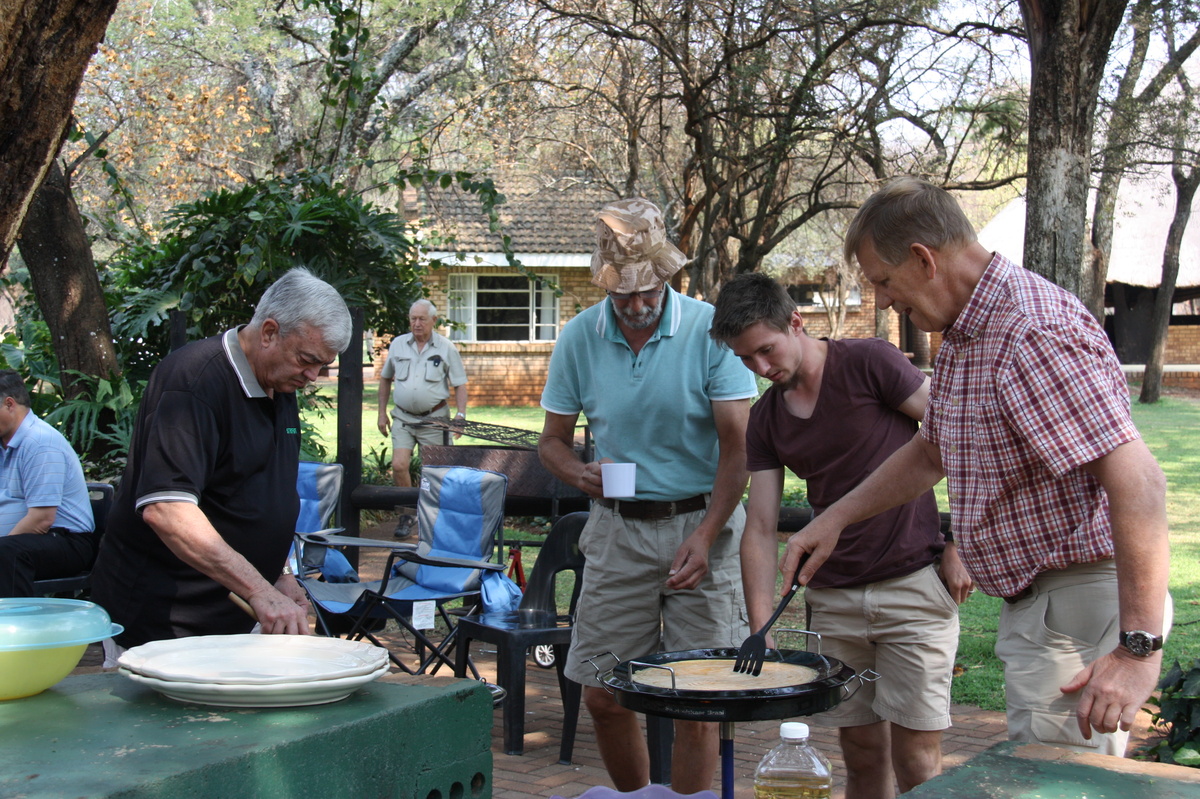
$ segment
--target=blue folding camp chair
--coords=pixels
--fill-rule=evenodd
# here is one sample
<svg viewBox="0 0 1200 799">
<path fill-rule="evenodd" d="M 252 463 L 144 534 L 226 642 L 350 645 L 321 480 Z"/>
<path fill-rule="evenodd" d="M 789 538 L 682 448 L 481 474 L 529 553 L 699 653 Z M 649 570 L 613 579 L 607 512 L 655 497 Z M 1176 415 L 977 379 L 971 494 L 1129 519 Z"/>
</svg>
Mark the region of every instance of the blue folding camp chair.
<svg viewBox="0 0 1200 799">
<path fill-rule="evenodd" d="M 455 667 L 448 655 L 454 644 L 458 626 L 446 606 L 454 600 L 481 598 L 484 581 L 503 578 L 504 564 L 490 561 L 495 539 L 502 528 L 507 477 L 499 473 L 466 467 L 429 467 L 422 469 L 417 504 L 418 543 L 412 544 L 316 533 L 297 533 L 300 565 L 297 576 L 311 600 L 321 630 L 328 636 L 350 621 L 347 637 L 387 647 L 376 638 L 372 623 L 391 618 L 414 639 L 419 662 L 411 667 L 389 650 L 393 664 L 411 674 L 423 674 L 430 665 Z M 381 578 L 356 582 L 334 582 L 345 577 L 330 573 L 337 547 L 367 547 L 388 549 L 388 560 Z M 413 603 L 430 600 L 448 632 L 438 642 L 412 624 Z M 464 604 L 463 614 L 477 613 L 478 604 Z M 472 672 L 478 679 L 478 671 L 471 665 Z"/>
</svg>

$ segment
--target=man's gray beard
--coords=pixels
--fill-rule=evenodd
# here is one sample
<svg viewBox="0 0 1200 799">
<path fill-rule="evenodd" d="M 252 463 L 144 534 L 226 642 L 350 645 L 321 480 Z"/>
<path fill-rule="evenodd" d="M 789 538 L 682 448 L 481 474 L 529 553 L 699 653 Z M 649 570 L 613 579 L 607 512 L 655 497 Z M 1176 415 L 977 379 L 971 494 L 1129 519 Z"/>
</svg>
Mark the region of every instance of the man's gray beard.
<svg viewBox="0 0 1200 799">
<path fill-rule="evenodd" d="M 656 324 L 661 316 L 663 307 L 661 302 L 648 313 L 644 313 L 636 316 L 625 310 L 616 309 L 618 318 L 629 327 L 634 330 L 644 330 Z"/>
</svg>

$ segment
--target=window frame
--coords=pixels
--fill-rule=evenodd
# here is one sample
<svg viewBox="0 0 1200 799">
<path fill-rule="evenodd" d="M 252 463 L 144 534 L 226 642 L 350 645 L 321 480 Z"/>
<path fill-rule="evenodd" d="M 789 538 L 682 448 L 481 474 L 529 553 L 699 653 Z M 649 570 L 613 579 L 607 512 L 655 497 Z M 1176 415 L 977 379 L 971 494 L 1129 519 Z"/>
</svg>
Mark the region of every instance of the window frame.
<svg viewBox="0 0 1200 799">
<path fill-rule="evenodd" d="M 451 272 L 447 277 L 447 319 L 453 323 L 450 336 L 453 341 L 471 343 L 500 343 L 504 342 L 523 343 L 552 342 L 557 340 L 560 316 L 558 300 L 553 291 L 541 280 L 532 280 L 522 275 L 512 275 L 490 272 Z M 489 323 L 480 321 L 480 294 L 519 294 L 523 288 L 492 287 L 481 290 L 479 284 L 481 279 L 524 280 L 526 320 L 526 325 L 499 322 Z M 524 327 L 525 337 L 479 339 L 480 328 L 517 329 Z M 503 310 L 505 306 L 487 306 L 483 310 Z"/>
</svg>

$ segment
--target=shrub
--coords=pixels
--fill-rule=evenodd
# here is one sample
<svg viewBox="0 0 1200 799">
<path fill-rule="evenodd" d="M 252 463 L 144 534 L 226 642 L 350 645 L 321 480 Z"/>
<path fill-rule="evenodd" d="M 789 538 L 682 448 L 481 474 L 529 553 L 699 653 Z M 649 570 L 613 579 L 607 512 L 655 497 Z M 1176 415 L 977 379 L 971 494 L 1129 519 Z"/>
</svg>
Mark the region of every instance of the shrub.
<svg viewBox="0 0 1200 799">
<path fill-rule="evenodd" d="M 1151 699 L 1151 703 L 1159 706 L 1152 718 L 1156 727 L 1167 726 L 1165 739 L 1149 751 L 1161 762 L 1196 767 L 1200 766 L 1200 659 L 1195 659 L 1186 672 L 1177 660 L 1158 685 L 1162 695 L 1156 700 Z"/>
</svg>

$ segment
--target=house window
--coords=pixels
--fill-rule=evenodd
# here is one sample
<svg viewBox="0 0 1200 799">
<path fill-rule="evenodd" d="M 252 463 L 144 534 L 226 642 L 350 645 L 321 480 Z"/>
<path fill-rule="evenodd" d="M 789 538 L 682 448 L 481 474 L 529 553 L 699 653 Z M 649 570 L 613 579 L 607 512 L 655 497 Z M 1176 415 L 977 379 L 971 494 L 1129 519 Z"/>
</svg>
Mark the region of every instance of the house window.
<svg viewBox="0 0 1200 799">
<path fill-rule="evenodd" d="M 554 293 L 540 281 L 531 281 L 523 276 L 488 274 L 450 274 L 449 278 L 448 317 L 456 326 L 451 333 L 451 340 L 488 342 L 493 341 L 551 341 L 556 339 L 558 324 L 558 304 Z"/>
</svg>

